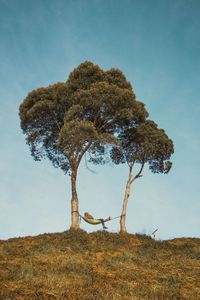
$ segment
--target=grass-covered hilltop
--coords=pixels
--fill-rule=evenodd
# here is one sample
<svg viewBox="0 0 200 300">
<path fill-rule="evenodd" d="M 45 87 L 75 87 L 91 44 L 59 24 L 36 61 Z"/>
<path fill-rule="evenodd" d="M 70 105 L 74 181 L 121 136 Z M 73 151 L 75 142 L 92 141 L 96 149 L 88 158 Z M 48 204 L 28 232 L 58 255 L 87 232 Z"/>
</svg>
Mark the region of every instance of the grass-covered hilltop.
<svg viewBox="0 0 200 300">
<path fill-rule="evenodd" d="M 156 241 L 147 236 L 141 235 L 111 233 L 103 231 L 94 232 L 89 234 L 81 230 L 70 230 L 62 233 L 46 234 L 33 237 L 15 238 L 0 242 L 0 299 L 23 299 L 27 300 L 36 299 L 72 299 L 83 300 L 104 299 L 115 300 L 119 299 L 148 300 L 154 299 L 161 300 L 195 300 L 200 299 L 200 286 L 199 282 L 200 266 L 200 239 L 194 238 L 184 238 L 165 241 Z"/>
</svg>

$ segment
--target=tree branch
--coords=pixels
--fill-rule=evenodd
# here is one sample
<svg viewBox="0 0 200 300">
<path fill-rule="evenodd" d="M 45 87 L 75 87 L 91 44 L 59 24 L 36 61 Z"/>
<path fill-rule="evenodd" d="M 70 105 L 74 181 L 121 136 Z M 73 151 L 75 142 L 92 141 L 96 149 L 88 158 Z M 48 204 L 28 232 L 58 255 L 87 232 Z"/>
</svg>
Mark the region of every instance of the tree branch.
<svg viewBox="0 0 200 300">
<path fill-rule="evenodd" d="M 129 169 L 129 181 L 131 181 L 133 176 L 132 173 L 132 171 L 135 161 L 134 159 L 133 161 L 128 163 Z"/>
<path fill-rule="evenodd" d="M 135 175 L 131 180 L 131 185 L 133 181 L 138 178 L 142 177 L 141 173 L 142 173 L 144 166 L 145 163 L 144 160 L 143 160 L 140 170 L 138 173 L 138 174 Z"/>
<path fill-rule="evenodd" d="M 77 167 L 79 165 L 82 158 L 84 154 L 89 148 L 91 146 L 92 142 L 88 142 L 88 143 L 83 149 L 80 153 L 77 158 Z"/>
<path fill-rule="evenodd" d="M 72 156 L 70 154 L 66 149 L 65 153 L 70 165 L 71 170 L 74 169 L 76 169 L 77 165 L 76 167 L 76 161 L 70 157 Z"/>
</svg>

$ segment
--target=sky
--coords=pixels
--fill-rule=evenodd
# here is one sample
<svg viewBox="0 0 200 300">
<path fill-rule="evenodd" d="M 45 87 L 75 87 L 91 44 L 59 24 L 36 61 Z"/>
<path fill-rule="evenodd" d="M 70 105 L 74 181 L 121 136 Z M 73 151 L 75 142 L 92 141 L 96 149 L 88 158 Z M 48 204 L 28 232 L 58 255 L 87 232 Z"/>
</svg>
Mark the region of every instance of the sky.
<svg viewBox="0 0 200 300">
<path fill-rule="evenodd" d="M 50 0 L 0 0 L 0 160 L 0 239 L 5 239 L 22 236 L 38 235 L 47 232 L 62 232 L 69 229 L 71 220 L 70 205 L 71 196 L 70 185 L 70 178 L 60 170 L 53 167 L 49 161 L 35 162 L 31 156 L 23 134 L 20 128 L 20 122 L 18 114 L 19 106 L 29 92 L 40 87 L 66 81 L 70 72 L 82 62 L 88 60 L 99 65 L 102 69 L 119 68 L 131 83 L 138 100 L 144 102 L 152 120 L 158 124 L 159 128 L 163 128 L 174 143 L 175 152 L 172 157 L 173 167 L 168 175 L 152 174 L 146 165 L 142 177 L 133 184 L 128 205 L 127 218 L 127 230 L 131 233 L 151 234 L 158 227 L 156 239 L 171 239 L 181 237 L 200 237 L 200 185 L 199 181 L 200 153 L 200 124 L 199 120 L 200 106 L 199 74 L 200 70 L 200 0 Z M 105 166 L 90 166 L 90 172 L 83 161 L 79 169 L 77 184 L 80 213 L 88 211 L 96 217 L 120 216 L 128 172 L 127 165 L 115 166 L 110 163 Z M 111 232 L 119 232 L 119 218 L 107 223 Z M 81 221 L 81 228 L 89 232 L 101 229 L 101 225 L 92 226 Z"/>
</svg>

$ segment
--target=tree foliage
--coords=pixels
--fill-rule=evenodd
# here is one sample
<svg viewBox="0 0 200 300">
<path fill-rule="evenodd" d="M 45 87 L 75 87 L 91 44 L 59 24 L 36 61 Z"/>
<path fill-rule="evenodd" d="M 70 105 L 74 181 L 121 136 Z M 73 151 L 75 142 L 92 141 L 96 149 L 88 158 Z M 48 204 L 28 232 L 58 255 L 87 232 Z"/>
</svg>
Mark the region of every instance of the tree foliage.
<svg viewBox="0 0 200 300">
<path fill-rule="evenodd" d="M 69 76 L 68 80 L 63 83 L 59 83 L 32 91 L 23 102 L 20 107 L 21 128 L 27 136 L 27 142 L 30 147 L 32 156 L 37 160 L 48 157 L 55 167 L 59 167 L 67 173 L 71 168 L 70 162 L 74 161 L 78 162 L 86 146 L 90 144 L 87 151 L 89 151 L 94 161 L 100 157 L 102 162 L 105 149 L 104 145 L 109 144 L 118 143 L 116 138 L 123 129 L 131 127 L 135 124 L 142 122 L 147 115 L 144 105 L 136 100 L 130 84 L 121 71 L 117 69 L 113 69 L 106 71 L 101 70 L 99 66 L 95 65 L 90 62 L 84 62 L 75 69 Z"/>
<path fill-rule="evenodd" d="M 172 140 L 168 138 L 167 135 L 163 129 L 159 129 L 154 121 L 150 120 L 146 120 L 137 127 L 128 129 L 120 134 L 120 139 L 122 144 L 121 148 L 114 147 L 112 151 L 112 159 L 116 164 L 128 162 L 129 166 L 135 163 L 143 164 L 148 163 L 150 170 L 154 173 L 168 173 L 172 165 L 172 164 L 169 160 L 174 151 L 173 144 Z"/>
</svg>

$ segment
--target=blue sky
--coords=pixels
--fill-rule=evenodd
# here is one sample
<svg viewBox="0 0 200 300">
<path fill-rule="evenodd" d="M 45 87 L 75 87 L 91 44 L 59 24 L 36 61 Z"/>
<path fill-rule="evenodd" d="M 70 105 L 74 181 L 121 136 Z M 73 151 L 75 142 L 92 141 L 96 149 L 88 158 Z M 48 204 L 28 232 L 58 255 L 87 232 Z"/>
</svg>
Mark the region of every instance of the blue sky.
<svg viewBox="0 0 200 300">
<path fill-rule="evenodd" d="M 163 128 L 174 142 L 175 152 L 172 158 L 173 168 L 168 175 L 154 175 L 146 168 L 141 179 L 137 180 L 133 186 L 128 206 L 127 221 L 127 230 L 132 233 L 136 232 L 149 234 L 158 227 L 157 238 L 164 239 L 179 237 L 200 237 L 200 187 L 199 180 L 200 152 L 200 127 L 199 123 L 200 107 L 199 101 L 200 41 L 200 20 L 199 16 L 200 4 L 199 0 L 123 0 L 92 0 L 66 0 L 35 0 L 0 0 L 0 130 L 1 136 L 0 159 L 0 240 L 18 236 L 35 235 L 39 233 L 65 231 L 70 225 L 70 178 L 57 169 L 53 169 L 49 161 L 35 162 L 31 156 L 20 128 L 18 113 L 19 106 L 29 91 L 60 81 L 65 81 L 72 70 L 83 61 L 89 60 L 105 69 L 116 67 L 122 70 L 133 87 L 138 99 L 144 102 L 151 118 Z M 88 211 L 97 217 L 116 216 L 120 215 L 128 169 L 125 165 L 116 167 L 112 165 L 97 167 L 90 166 L 94 172 L 90 172 L 83 163 L 79 169 L 78 188 L 81 213 Z M 109 231 L 119 231 L 119 219 L 109 222 Z M 102 227 L 92 227 L 82 222 L 81 227 L 88 231 L 100 229 Z"/>
</svg>

